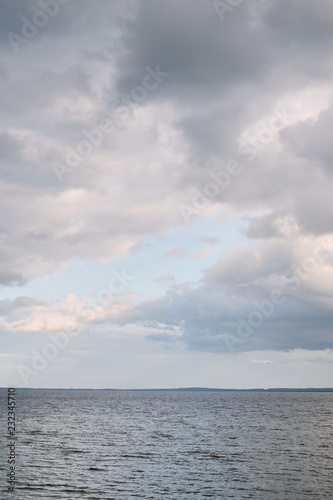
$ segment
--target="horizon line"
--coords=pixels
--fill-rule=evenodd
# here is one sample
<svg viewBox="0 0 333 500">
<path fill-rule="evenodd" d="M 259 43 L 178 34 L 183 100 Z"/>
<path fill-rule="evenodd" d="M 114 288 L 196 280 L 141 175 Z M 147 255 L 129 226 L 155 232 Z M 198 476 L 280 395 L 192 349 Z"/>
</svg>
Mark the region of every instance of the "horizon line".
<svg viewBox="0 0 333 500">
<path fill-rule="evenodd" d="M 242 391 L 244 392 L 249 391 L 253 392 L 288 391 L 306 391 L 310 392 L 323 391 L 333 392 L 333 387 L 283 387 L 261 388 L 218 388 L 194 386 L 185 387 L 157 388 L 89 388 L 73 387 L 69 388 L 57 387 L 29 387 L 7 386 L 5 387 L 0 387 L 0 390 L 8 389 L 8 387 L 12 387 L 19 390 L 84 390 L 107 391 L 220 391 L 229 392 L 236 391 L 234 392 Z"/>
</svg>

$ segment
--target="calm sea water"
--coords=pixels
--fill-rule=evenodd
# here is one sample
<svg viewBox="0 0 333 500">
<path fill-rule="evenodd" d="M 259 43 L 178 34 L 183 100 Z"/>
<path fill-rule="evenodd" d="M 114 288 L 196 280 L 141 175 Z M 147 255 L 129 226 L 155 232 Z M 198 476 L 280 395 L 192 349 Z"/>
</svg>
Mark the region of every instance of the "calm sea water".
<svg viewBox="0 0 333 500">
<path fill-rule="evenodd" d="M 6 493 L 4 478 L 7 471 L 6 452 L 1 451 L 1 498 L 19 500 L 52 499 L 148 499 L 189 500 L 193 499 L 320 500 L 333 498 L 333 393 L 264 393 L 166 392 L 69 391 L 17 390 L 17 488 L 15 493 Z M 4 403 L 6 392 L 1 390 L 1 430 L 5 427 Z"/>
</svg>

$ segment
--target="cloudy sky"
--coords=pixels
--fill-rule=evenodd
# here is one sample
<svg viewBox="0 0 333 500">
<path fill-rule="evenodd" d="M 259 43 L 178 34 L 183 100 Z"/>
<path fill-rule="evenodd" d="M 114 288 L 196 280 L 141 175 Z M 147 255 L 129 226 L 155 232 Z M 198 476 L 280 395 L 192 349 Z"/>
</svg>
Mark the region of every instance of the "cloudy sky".
<svg viewBox="0 0 333 500">
<path fill-rule="evenodd" d="M 0 284 L 1 386 L 131 388 L 202 386 L 233 388 L 278 387 L 332 387 L 333 365 L 333 142 L 331 136 L 333 121 L 333 2 L 329 0 L 224 0 L 120 0 L 20 0 L 0 2 L 0 83 L 1 87 L 0 150 Z"/>
</svg>

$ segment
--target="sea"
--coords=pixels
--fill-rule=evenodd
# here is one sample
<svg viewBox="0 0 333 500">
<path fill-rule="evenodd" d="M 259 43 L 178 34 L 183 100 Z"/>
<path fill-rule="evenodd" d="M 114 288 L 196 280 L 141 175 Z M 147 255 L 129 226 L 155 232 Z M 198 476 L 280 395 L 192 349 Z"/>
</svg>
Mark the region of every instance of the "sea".
<svg viewBox="0 0 333 500">
<path fill-rule="evenodd" d="M 8 471 L 7 404 L 7 390 L 1 390 L 1 469 L 0 498 L 14 500 L 58 499 L 163 500 L 231 499 L 280 500 L 333 500 L 333 392 L 226 392 L 204 391 L 127 391 L 105 390 L 32 390 L 16 389 L 15 492 L 8 491 L 6 479 Z"/>
</svg>

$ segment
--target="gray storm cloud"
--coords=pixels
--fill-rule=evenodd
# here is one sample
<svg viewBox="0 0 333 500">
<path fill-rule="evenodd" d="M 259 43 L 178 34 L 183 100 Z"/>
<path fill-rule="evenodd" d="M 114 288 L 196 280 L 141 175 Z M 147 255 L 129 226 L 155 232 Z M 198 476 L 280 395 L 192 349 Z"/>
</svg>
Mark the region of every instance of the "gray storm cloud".
<svg viewBox="0 0 333 500">
<path fill-rule="evenodd" d="M 80 327 L 95 321 L 125 325 L 135 323 L 154 329 L 149 338 L 164 342 L 182 342 L 192 350 L 332 349 L 333 237 L 332 167 L 333 149 L 330 133 L 332 122 L 332 67 L 333 12 L 331 1 L 272 0 L 240 3 L 221 21 L 212 2 L 197 0 L 98 2 L 75 0 L 57 3 L 52 15 L 37 1 L 2 2 L 0 57 L 0 210 L 3 215 L 0 225 L 1 250 L 0 284 L 4 287 L 17 287 L 66 267 L 74 257 L 97 261 L 111 260 L 138 247 L 145 236 L 160 238 L 198 218 L 231 211 L 239 222 L 244 246 L 232 250 L 206 269 L 196 286 L 171 286 L 164 296 L 134 306 L 130 301 L 119 317 L 105 311 L 97 317 L 86 312 L 80 303 Z M 240 173 L 222 179 L 222 173 L 229 161 L 236 162 Z M 46 306 L 22 300 L 29 317 Z M 178 206 L 186 205 L 191 217 L 185 222 Z M 60 308 L 49 305 L 57 319 L 67 308 Z M 176 247 L 171 255 L 187 256 L 187 252 Z M 1 303 L 4 316 L 11 314 L 9 304 Z M 41 9 L 47 22 L 36 27 Z M 325 258 L 315 250 L 325 242 Z M 63 165 L 60 180 L 53 165 Z M 3 328 L 18 320 L 8 316 Z M 280 297 L 271 298 L 273 290 L 280 290 Z M 302 106 L 291 106 L 301 96 Z"/>
</svg>

